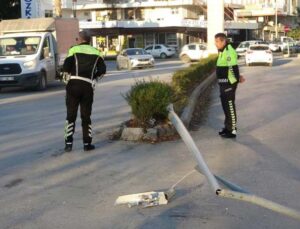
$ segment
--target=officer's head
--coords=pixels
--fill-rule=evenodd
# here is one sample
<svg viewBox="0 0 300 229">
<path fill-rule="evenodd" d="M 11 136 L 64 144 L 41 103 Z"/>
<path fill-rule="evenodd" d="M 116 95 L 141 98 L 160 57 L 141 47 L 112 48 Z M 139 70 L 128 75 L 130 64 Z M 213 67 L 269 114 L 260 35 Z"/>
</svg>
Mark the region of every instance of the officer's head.
<svg viewBox="0 0 300 229">
<path fill-rule="evenodd" d="M 226 46 L 227 42 L 227 36 L 223 33 L 217 33 L 215 36 L 215 44 L 218 50 L 222 49 Z"/>
<path fill-rule="evenodd" d="M 90 43 L 91 39 L 90 33 L 87 31 L 84 30 L 79 32 L 79 37 L 78 42 L 81 43 Z"/>
</svg>

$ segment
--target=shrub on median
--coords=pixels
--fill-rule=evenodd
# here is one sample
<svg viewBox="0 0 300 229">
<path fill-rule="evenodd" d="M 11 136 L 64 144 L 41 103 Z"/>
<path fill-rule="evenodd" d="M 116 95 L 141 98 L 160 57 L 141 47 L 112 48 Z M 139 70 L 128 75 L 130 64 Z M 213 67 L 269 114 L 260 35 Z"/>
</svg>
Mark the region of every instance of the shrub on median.
<svg viewBox="0 0 300 229">
<path fill-rule="evenodd" d="M 166 119 L 168 114 L 166 109 L 167 105 L 172 102 L 173 94 L 173 90 L 169 84 L 162 82 L 153 80 L 149 82 L 143 81 L 137 81 L 125 95 L 123 96 L 130 106 L 133 114 L 138 125 L 142 127 L 147 128 L 149 125 L 151 119 L 155 119 L 157 121 L 161 121 Z"/>
<path fill-rule="evenodd" d="M 125 95 L 123 96 L 130 106 L 134 117 L 134 123 L 138 126 L 145 128 L 149 127 L 151 118 L 157 121 L 167 120 L 168 111 L 166 110 L 167 104 L 174 103 L 176 112 L 180 113 L 187 101 L 191 91 L 203 81 L 208 75 L 212 73 L 215 67 L 217 55 L 213 55 L 193 64 L 187 68 L 178 71 L 174 73 L 171 84 L 164 83 L 159 81 L 152 81 L 148 82 L 144 81 L 137 81 Z"/>
<path fill-rule="evenodd" d="M 201 60 L 190 65 L 189 67 L 175 72 L 172 78 L 172 87 L 174 91 L 175 95 L 175 107 L 177 111 L 180 111 L 187 101 L 189 96 L 193 89 L 197 86 L 204 80 L 214 71 L 217 59 L 217 55 L 211 55 L 207 58 L 201 59 Z"/>
</svg>

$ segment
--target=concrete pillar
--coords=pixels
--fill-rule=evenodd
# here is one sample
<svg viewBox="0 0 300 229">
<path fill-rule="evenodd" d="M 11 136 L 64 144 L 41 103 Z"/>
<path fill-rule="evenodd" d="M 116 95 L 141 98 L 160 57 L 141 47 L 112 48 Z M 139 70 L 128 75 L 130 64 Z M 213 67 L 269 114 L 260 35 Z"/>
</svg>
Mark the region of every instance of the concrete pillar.
<svg viewBox="0 0 300 229">
<path fill-rule="evenodd" d="M 217 3 L 216 4 L 216 0 L 214 0 L 214 1 L 210 0 L 211 1 L 207 1 L 207 40 L 208 48 L 209 52 L 213 53 L 217 53 L 217 50 L 214 43 L 214 37 L 216 33 L 224 32 L 224 0 L 218 0 Z"/>
<path fill-rule="evenodd" d="M 97 43 L 97 39 L 96 36 L 93 36 L 92 39 L 92 46 L 98 49 Z"/>
<path fill-rule="evenodd" d="M 91 14 L 91 18 L 92 22 L 96 22 L 97 20 L 96 11 L 92 11 Z"/>
</svg>

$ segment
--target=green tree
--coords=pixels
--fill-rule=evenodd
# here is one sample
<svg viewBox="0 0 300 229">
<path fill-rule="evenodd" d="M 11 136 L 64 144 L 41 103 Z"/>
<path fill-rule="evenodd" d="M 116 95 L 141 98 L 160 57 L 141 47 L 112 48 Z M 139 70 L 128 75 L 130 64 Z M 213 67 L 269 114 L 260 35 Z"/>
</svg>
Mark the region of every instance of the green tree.
<svg viewBox="0 0 300 229">
<path fill-rule="evenodd" d="M 292 37 L 294 39 L 299 40 L 300 38 L 300 28 L 296 28 L 298 29 L 294 29 L 288 32 L 287 35 L 288 37 Z"/>
<path fill-rule="evenodd" d="M 21 17 L 21 11 L 20 0 L 1 0 L 0 15 L 0 20 L 9 19 L 16 19 Z"/>
</svg>

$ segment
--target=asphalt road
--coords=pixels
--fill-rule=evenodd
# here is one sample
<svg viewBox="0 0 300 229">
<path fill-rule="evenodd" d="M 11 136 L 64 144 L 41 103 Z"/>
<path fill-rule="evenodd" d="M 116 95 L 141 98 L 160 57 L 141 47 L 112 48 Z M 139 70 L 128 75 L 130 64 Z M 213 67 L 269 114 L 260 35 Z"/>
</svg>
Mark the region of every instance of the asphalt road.
<svg viewBox="0 0 300 229">
<path fill-rule="evenodd" d="M 71 229 L 152 228 L 205 228 L 209 229 L 220 228 L 236 229 L 245 228 L 296 229 L 300 228 L 300 222 L 259 207 L 249 204 L 232 200 L 220 199 L 211 192 L 205 179 L 199 174 L 193 173 L 176 187 L 176 196 L 168 205 L 145 209 L 122 206 L 114 206 L 115 199 L 120 195 L 156 190 L 165 190 L 194 168 L 195 162 L 185 146 L 180 140 L 153 145 L 118 141 L 109 141 L 107 136 L 113 128 L 130 117 L 130 110 L 122 96 L 138 78 L 158 77 L 163 80 L 169 80 L 171 72 L 183 66 L 179 61 L 169 60 L 157 62 L 157 68 L 129 72 L 127 71 L 118 72 L 113 70 L 113 63 L 108 64 L 110 71 L 96 89 L 93 111 L 94 140 L 97 150 L 87 154 L 82 152 L 81 129 L 78 119 L 74 150 L 71 154 L 62 154 L 63 144 L 63 129 L 65 114 L 63 85 L 53 84 L 47 92 L 33 92 L 16 89 L 3 90 L 0 95 L 0 228 L 50 229 L 55 228 Z M 238 138 L 234 140 L 223 140 L 216 133 L 222 125 L 223 116 L 218 95 L 218 87 L 214 88 L 211 97 L 207 117 L 192 135 L 213 172 L 233 182 L 258 195 L 296 209 L 300 210 L 300 199 L 298 195 L 300 188 L 300 160 L 299 147 L 300 125 L 299 119 L 300 111 L 300 77 L 299 60 L 295 58 L 284 59 L 277 57 L 273 67 L 260 66 L 252 67 L 241 66 L 241 71 L 247 79 L 246 83 L 239 86 L 237 97 L 238 125 Z"/>
</svg>

